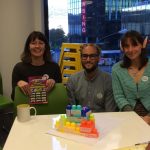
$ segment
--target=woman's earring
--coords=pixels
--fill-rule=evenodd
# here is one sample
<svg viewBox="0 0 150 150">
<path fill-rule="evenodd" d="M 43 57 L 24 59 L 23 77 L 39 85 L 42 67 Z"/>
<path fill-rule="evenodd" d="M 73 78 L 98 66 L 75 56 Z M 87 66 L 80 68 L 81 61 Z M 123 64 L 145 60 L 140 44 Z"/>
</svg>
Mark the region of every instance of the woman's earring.
<svg viewBox="0 0 150 150">
<path fill-rule="evenodd" d="M 143 44 L 143 48 L 146 48 L 148 40 L 148 36 L 146 36 L 146 38 L 144 40 Z"/>
<path fill-rule="evenodd" d="M 120 40 L 120 48 L 122 52 L 123 50 L 123 48 Z"/>
</svg>

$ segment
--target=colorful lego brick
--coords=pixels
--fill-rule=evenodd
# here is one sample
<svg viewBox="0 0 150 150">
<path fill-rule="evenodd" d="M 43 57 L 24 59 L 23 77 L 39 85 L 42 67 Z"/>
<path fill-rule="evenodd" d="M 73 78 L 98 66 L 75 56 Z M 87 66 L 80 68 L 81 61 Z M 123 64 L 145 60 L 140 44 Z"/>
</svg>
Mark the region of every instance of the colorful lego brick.
<svg viewBox="0 0 150 150">
<path fill-rule="evenodd" d="M 68 118 L 69 121 L 79 123 L 84 119 L 89 120 L 90 114 L 91 114 L 91 110 L 87 107 L 81 107 L 81 105 L 67 105 L 66 110 L 66 114 Z"/>
<path fill-rule="evenodd" d="M 55 126 L 55 127 L 58 131 L 63 132 L 75 134 L 84 136 L 94 138 L 98 138 L 99 136 L 99 134 L 95 126 L 95 120 L 94 116 L 91 112 L 91 110 L 87 107 L 81 107 L 79 104 L 78 106 L 72 105 L 74 106 L 68 105 L 66 109 L 66 115 L 61 115 L 59 120 L 56 121 Z"/>
</svg>

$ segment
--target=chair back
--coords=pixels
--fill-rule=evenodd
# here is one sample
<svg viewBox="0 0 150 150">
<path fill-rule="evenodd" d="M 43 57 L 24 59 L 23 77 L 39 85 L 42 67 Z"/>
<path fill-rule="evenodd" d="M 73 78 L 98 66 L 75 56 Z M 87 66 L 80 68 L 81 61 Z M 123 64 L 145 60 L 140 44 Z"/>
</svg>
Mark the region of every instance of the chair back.
<svg viewBox="0 0 150 150">
<path fill-rule="evenodd" d="M 0 150 L 2 150 L 2 147 L 0 145 Z"/>
<path fill-rule="evenodd" d="M 53 114 L 61 114 L 65 113 L 66 107 L 68 103 L 68 99 L 67 92 L 65 86 L 61 83 L 56 83 L 53 89 L 49 92 L 47 98 L 48 100 L 48 104 L 35 104 L 31 106 L 34 106 L 36 108 L 37 112 L 38 115 Z M 15 89 L 15 94 L 14 103 L 15 115 L 16 113 L 16 109 L 17 105 L 21 104 L 25 104 L 27 103 L 28 105 L 29 101 L 29 97 L 24 94 L 23 93 L 19 87 L 17 86 Z"/>
</svg>

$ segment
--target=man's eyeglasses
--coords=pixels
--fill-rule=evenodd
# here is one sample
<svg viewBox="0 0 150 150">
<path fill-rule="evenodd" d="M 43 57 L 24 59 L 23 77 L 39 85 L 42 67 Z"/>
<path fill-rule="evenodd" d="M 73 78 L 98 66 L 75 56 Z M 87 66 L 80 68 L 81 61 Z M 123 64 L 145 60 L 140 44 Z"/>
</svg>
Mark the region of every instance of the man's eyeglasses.
<svg viewBox="0 0 150 150">
<path fill-rule="evenodd" d="M 81 54 L 81 58 L 85 60 L 89 57 L 90 59 L 94 59 L 99 56 L 97 55 L 99 54 L 88 54 L 90 55 L 86 54 Z"/>
</svg>

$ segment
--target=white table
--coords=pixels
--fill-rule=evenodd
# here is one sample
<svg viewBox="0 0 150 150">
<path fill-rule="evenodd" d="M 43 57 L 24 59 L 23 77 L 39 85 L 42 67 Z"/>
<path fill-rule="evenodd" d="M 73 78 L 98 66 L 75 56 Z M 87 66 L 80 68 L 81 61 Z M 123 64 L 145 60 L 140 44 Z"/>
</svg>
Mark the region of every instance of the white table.
<svg viewBox="0 0 150 150">
<path fill-rule="evenodd" d="M 114 112 L 112 113 L 96 113 L 94 114 L 96 121 L 96 127 L 97 125 L 99 132 L 100 130 L 100 138 L 98 142 L 96 144 L 92 145 L 87 144 L 66 139 L 57 136 L 46 134 L 46 132 L 50 130 L 53 126 L 55 121 L 58 116 L 59 115 L 41 115 L 34 117 L 29 121 L 24 123 L 18 122 L 17 117 L 15 120 L 9 135 L 4 146 L 4 150 L 80 150 L 109 150 L 126 146 L 130 146 L 136 143 L 143 142 L 150 140 L 150 126 L 145 123 L 140 117 L 133 112 Z"/>
</svg>

